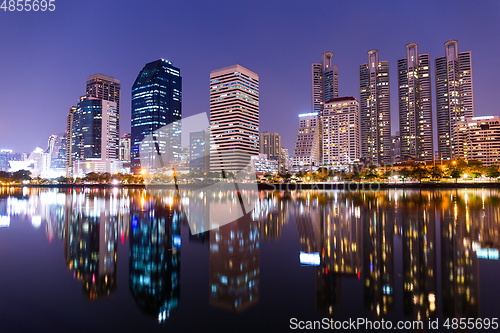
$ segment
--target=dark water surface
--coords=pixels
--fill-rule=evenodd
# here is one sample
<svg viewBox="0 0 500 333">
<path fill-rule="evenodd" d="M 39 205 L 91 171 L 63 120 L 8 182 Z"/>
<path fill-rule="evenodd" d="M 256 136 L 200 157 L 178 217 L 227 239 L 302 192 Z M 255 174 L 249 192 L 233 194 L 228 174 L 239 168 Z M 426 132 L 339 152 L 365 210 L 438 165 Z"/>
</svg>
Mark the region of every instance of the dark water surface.
<svg viewBox="0 0 500 333">
<path fill-rule="evenodd" d="M 442 326 L 446 318 L 500 318 L 500 191 L 492 189 L 442 190 L 387 190 L 375 192 L 319 191 L 261 192 L 255 210 L 235 222 L 201 234 L 192 235 L 188 223 L 190 219 L 208 219 L 213 212 L 201 202 L 197 210 L 186 211 L 184 199 L 132 189 L 58 189 L 0 188 L 0 332 L 285 332 L 290 330 L 290 319 L 310 321 L 328 318 L 341 321 L 360 318 L 397 322 L 402 320 L 423 321 L 427 332 L 450 332 Z M 428 320 L 439 320 L 440 330 L 428 330 Z M 217 201 L 234 200 L 233 193 L 221 193 Z"/>
</svg>

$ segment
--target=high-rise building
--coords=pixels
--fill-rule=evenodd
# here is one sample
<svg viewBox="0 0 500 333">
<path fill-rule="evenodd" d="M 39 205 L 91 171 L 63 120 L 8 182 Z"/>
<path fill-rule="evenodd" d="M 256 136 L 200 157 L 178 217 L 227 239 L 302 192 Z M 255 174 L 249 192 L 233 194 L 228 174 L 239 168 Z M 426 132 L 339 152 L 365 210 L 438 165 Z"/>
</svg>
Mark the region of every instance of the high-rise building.
<svg viewBox="0 0 500 333">
<path fill-rule="evenodd" d="M 190 133 L 190 152 L 189 166 L 190 172 L 196 173 L 203 174 L 210 172 L 210 131 L 199 131 Z"/>
<path fill-rule="evenodd" d="M 333 52 L 324 52 L 320 63 L 312 63 L 312 108 L 314 112 L 318 112 L 320 116 L 323 109 L 323 104 L 332 99 L 338 97 L 338 68 L 336 65 L 332 65 L 332 60 Z"/>
<path fill-rule="evenodd" d="M 130 133 L 128 133 L 123 135 L 120 139 L 119 148 L 119 159 L 123 161 L 130 161 L 131 155 L 131 137 Z"/>
<path fill-rule="evenodd" d="M 73 175 L 73 126 L 74 118 L 77 108 L 76 106 L 72 106 L 69 111 L 67 118 L 66 139 L 66 177 L 72 177 Z"/>
<path fill-rule="evenodd" d="M 484 116 L 480 117 L 469 118 L 456 122 L 456 152 L 455 157 L 460 158 L 466 161 L 476 160 L 481 161 L 484 166 L 496 165 L 500 164 L 500 117 L 496 116 Z"/>
<path fill-rule="evenodd" d="M 438 144 L 438 150 L 441 159 L 453 159 L 456 154 L 456 138 L 454 137 L 457 122 L 474 117 L 473 79 L 472 70 L 471 51 L 462 52 L 458 52 L 458 44 L 456 40 L 451 40 L 445 43 L 445 56 L 435 58 L 436 94 L 437 118 Z"/>
<path fill-rule="evenodd" d="M 281 144 L 281 137 L 278 133 L 272 132 L 264 132 L 259 134 L 259 154 L 266 154 L 267 158 L 268 159 L 280 160 Z"/>
<path fill-rule="evenodd" d="M 176 133 L 181 129 L 176 128 L 182 116 L 181 106 L 182 102 L 182 81 L 179 68 L 175 67 L 167 60 L 162 59 L 146 64 L 137 77 L 132 88 L 131 136 L 131 171 L 137 173 L 141 170 L 141 162 L 153 172 L 160 161 L 176 161 L 179 157 L 181 146 L 180 134 Z M 143 142 L 144 138 L 151 136 L 152 142 Z M 169 124 L 173 124 L 168 129 L 164 128 Z"/>
<path fill-rule="evenodd" d="M 71 174 L 74 176 L 83 176 L 87 173 L 92 172 L 108 172 L 113 173 L 118 172 L 121 167 L 114 162 L 118 160 L 118 152 L 119 142 L 117 105 L 116 102 L 107 101 L 92 97 L 83 96 L 78 104 L 74 113 L 70 112 L 68 119 L 72 120 L 71 133 L 70 164 L 73 170 Z"/>
<path fill-rule="evenodd" d="M 55 136 L 53 141 L 53 145 L 49 140 L 49 146 L 46 152 L 50 152 L 50 165 L 51 175 L 60 176 L 65 174 L 66 158 L 66 144 L 67 140 L 65 132 Z"/>
<path fill-rule="evenodd" d="M 353 97 L 342 97 L 332 99 L 323 106 L 322 128 L 323 128 L 322 142 L 323 146 L 323 154 L 322 163 L 329 165 L 352 164 L 359 161 L 360 154 L 359 133 L 359 102 Z"/>
<path fill-rule="evenodd" d="M 251 156 L 259 155 L 259 78 L 257 74 L 239 65 L 235 65 L 210 72 L 210 124 L 211 128 L 210 167 L 212 172 L 228 171 L 233 172 L 241 170 L 250 164 Z"/>
<path fill-rule="evenodd" d="M 121 86 L 120 81 L 112 77 L 100 74 L 95 74 L 87 77 L 86 88 L 86 97 L 94 97 L 103 100 L 114 102 L 116 103 L 117 121 L 117 133 L 120 133 L 119 123 L 120 115 L 120 98 Z"/>
<path fill-rule="evenodd" d="M 311 113 L 299 114 L 299 128 L 292 161 L 293 166 L 318 166 L 320 161 L 319 144 L 319 115 L 316 111 Z"/>
<path fill-rule="evenodd" d="M 391 162 L 390 153 L 391 134 L 390 121 L 389 70 L 389 61 L 379 61 L 379 57 L 378 50 L 370 50 L 368 53 L 368 63 L 360 65 L 360 119 L 361 159 L 373 165 L 379 165 Z"/>
<path fill-rule="evenodd" d="M 433 137 L 432 114 L 431 91 L 430 60 L 429 54 L 419 54 L 417 43 L 410 43 L 406 45 L 406 57 L 398 60 L 398 81 L 399 103 L 399 121 L 401 145 L 401 154 L 403 159 L 410 159 L 422 161 L 432 161 L 434 157 L 433 154 Z"/>
</svg>

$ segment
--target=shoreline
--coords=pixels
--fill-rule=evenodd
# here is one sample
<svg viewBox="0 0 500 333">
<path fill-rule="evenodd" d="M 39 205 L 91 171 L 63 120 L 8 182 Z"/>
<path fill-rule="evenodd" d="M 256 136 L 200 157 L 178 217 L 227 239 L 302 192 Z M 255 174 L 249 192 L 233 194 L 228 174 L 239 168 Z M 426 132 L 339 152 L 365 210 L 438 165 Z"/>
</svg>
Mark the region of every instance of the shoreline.
<svg viewBox="0 0 500 333">
<path fill-rule="evenodd" d="M 287 191 L 294 190 L 340 190 L 355 191 L 362 190 L 375 191 L 385 189 L 402 189 L 406 188 L 413 189 L 447 189 L 470 188 L 500 188 L 500 182 L 476 183 L 433 183 L 429 182 L 419 183 L 381 183 L 375 182 L 371 183 L 365 182 L 341 182 L 337 183 L 303 183 L 299 184 L 291 183 L 258 183 L 257 185 L 259 190 L 283 190 Z M 129 184 L 121 184 L 117 185 L 109 184 L 15 184 L 11 185 L 0 185 L 0 187 L 8 187 L 21 188 L 25 187 L 36 188 L 100 188 L 104 189 L 113 188 L 122 188 L 143 189 L 147 187 L 151 189 L 175 189 L 175 185 L 171 184 L 159 185 Z M 194 189 L 208 186 L 211 184 L 182 184 L 183 188 L 189 188 Z"/>
</svg>

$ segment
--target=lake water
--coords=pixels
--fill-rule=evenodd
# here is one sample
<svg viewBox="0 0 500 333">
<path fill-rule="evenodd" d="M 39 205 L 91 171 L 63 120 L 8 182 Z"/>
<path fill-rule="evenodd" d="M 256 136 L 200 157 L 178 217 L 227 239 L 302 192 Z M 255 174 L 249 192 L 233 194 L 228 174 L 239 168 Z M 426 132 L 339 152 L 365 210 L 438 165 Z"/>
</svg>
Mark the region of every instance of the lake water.
<svg viewBox="0 0 500 333">
<path fill-rule="evenodd" d="M 323 191 L 259 192 L 255 209 L 236 221 L 204 233 L 191 234 L 189 221 L 210 219 L 210 214 L 224 213 L 223 208 L 216 212 L 201 201 L 198 206 L 188 205 L 183 193 L 180 199 L 169 194 L 138 189 L 68 189 L 0 188 L 0 332 L 290 332 L 291 318 L 301 321 L 320 321 L 324 318 L 346 321 L 362 318 L 371 321 L 423 321 L 427 332 L 451 331 L 442 326 L 447 318 L 500 318 L 500 191 L 489 189 L 346 191 Z M 217 201 L 236 200 L 234 193 L 219 193 Z M 438 319 L 440 329 L 428 330 L 428 322 Z"/>
</svg>

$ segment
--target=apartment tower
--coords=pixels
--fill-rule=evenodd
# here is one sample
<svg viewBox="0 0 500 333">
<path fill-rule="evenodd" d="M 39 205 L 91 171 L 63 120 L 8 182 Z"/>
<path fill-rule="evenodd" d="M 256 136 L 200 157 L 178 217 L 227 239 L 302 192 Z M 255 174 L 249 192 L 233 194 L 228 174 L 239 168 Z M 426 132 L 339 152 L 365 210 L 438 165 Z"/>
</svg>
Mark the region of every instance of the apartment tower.
<svg viewBox="0 0 500 333">
<path fill-rule="evenodd" d="M 361 159 L 367 163 L 374 165 L 380 165 L 391 162 L 390 148 L 391 144 L 390 109 L 389 80 L 389 61 L 379 61 L 379 55 L 378 50 L 370 50 L 368 53 L 368 63 L 360 65 L 360 128 Z"/>
<path fill-rule="evenodd" d="M 430 60 L 429 54 L 419 54 L 417 43 L 410 43 L 406 45 L 406 57 L 398 60 L 398 84 L 400 137 L 401 151 L 401 158 L 422 161 L 431 161 L 434 159 L 433 148 L 433 137 L 432 114 L 431 91 Z"/>
<path fill-rule="evenodd" d="M 435 58 L 436 94 L 437 118 L 438 144 L 438 153 L 440 159 L 448 160 L 453 159 L 457 155 L 456 132 L 456 128 L 457 122 L 474 117 L 473 79 L 472 70 L 471 51 L 462 52 L 458 52 L 458 42 L 455 40 L 451 40 L 445 43 L 445 56 Z"/>
</svg>

